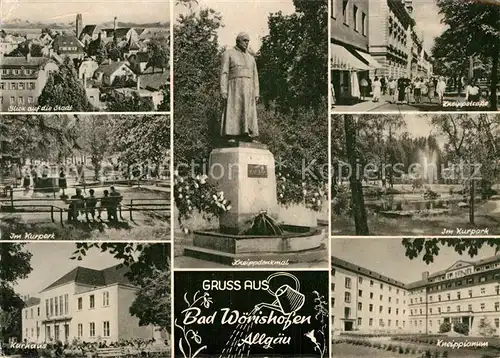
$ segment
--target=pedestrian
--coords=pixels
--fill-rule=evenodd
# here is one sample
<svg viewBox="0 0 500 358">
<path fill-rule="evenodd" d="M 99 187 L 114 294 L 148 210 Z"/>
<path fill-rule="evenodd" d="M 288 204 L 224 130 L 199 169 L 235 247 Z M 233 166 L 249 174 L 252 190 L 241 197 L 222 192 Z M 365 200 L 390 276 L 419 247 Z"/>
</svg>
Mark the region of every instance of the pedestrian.
<svg viewBox="0 0 500 358">
<path fill-rule="evenodd" d="M 92 218 L 93 222 L 95 219 L 96 206 L 98 201 L 94 194 L 95 193 L 94 189 L 90 189 L 89 192 L 90 195 L 85 199 L 86 213 L 86 217 L 88 222 L 88 214 L 90 214 Z"/>
<path fill-rule="evenodd" d="M 406 103 L 409 105 L 411 101 L 412 87 L 412 80 L 410 79 L 405 79 L 405 93 Z"/>
<path fill-rule="evenodd" d="M 376 76 L 372 84 L 373 97 L 372 101 L 375 102 L 379 102 L 381 94 L 381 82 L 377 76 Z"/>
<path fill-rule="evenodd" d="M 380 78 L 381 86 L 381 90 L 383 95 L 385 95 L 387 90 L 387 81 L 385 77 L 386 76 L 382 76 L 381 80 Z"/>
<path fill-rule="evenodd" d="M 62 188 L 62 195 L 65 196 L 65 190 L 67 187 L 67 183 L 66 176 L 64 170 L 64 168 L 61 168 L 59 175 L 59 180 L 58 185 L 61 190 Z"/>
<path fill-rule="evenodd" d="M 37 185 L 38 177 L 38 171 L 37 166 L 31 166 L 31 173 L 32 185 L 33 189 L 35 189 Z"/>
<path fill-rule="evenodd" d="M 421 82 L 419 78 L 417 78 L 415 79 L 414 88 L 414 98 L 416 103 L 420 103 L 421 101 Z"/>
<path fill-rule="evenodd" d="M 436 87 L 436 91 L 439 98 L 439 101 L 442 106 L 443 103 L 444 95 L 446 88 L 446 83 L 443 76 L 442 75 L 439 79 L 439 80 Z"/>
<path fill-rule="evenodd" d="M 368 82 L 365 77 L 363 77 L 360 82 L 362 100 L 365 100 L 365 97 L 368 96 Z"/>
<path fill-rule="evenodd" d="M 398 100 L 397 102 L 398 104 L 404 102 L 405 98 L 405 95 L 406 83 L 404 78 L 399 78 L 398 81 Z"/>
<path fill-rule="evenodd" d="M 465 101 L 475 102 L 479 102 L 480 98 L 480 89 L 479 87 L 475 81 L 471 80 L 469 83 L 466 88 L 466 92 Z"/>
<path fill-rule="evenodd" d="M 428 83 L 427 89 L 428 93 L 427 94 L 429 102 L 429 103 L 433 103 L 433 101 L 435 93 L 435 82 L 433 78 L 431 78 Z"/>
<path fill-rule="evenodd" d="M 392 78 L 391 77 L 388 84 L 389 94 L 392 98 L 396 89 L 396 83 L 394 79 Z"/>
<path fill-rule="evenodd" d="M 23 186 L 26 192 L 30 191 L 29 190 L 30 184 L 30 173 L 28 169 L 29 168 L 25 168 L 24 173 L 23 182 Z"/>
<path fill-rule="evenodd" d="M 422 79 L 421 84 L 421 100 L 422 102 L 422 97 L 426 97 L 428 94 L 428 81 L 424 79 Z"/>
</svg>

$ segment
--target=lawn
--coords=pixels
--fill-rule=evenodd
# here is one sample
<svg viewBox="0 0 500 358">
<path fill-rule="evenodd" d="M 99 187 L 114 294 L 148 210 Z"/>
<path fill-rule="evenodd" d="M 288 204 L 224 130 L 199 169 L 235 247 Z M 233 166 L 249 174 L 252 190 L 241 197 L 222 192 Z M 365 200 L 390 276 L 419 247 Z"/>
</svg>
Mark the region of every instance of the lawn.
<svg viewBox="0 0 500 358">
<path fill-rule="evenodd" d="M 418 354 L 410 354 L 400 355 L 399 353 L 382 350 L 378 349 L 352 345 L 350 344 L 341 343 L 339 344 L 334 344 L 332 350 L 331 357 L 348 358 L 398 358 L 402 357 L 413 358 L 417 358 L 421 356 Z"/>
</svg>

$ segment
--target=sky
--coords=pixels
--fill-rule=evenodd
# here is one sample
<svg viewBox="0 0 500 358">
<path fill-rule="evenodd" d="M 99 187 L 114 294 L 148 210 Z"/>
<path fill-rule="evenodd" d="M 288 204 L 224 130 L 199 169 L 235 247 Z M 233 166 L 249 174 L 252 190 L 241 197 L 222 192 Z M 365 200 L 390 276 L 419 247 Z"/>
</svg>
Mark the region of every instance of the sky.
<svg viewBox="0 0 500 358">
<path fill-rule="evenodd" d="M 436 4 L 436 0 L 413 0 L 413 5 L 414 9 L 417 33 L 420 37 L 423 32 L 424 40 L 424 47 L 430 54 L 435 37 L 439 36 L 445 29 L 445 25 L 441 23 L 441 16 L 438 12 L 439 10 Z"/>
<path fill-rule="evenodd" d="M 247 32 L 250 37 L 250 48 L 255 52 L 259 51 L 261 44 L 261 38 L 268 34 L 267 18 L 269 14 L 282 11 L 286 16 L 295 12 L 295 8 L 293 4 L 293 0 L 256 0 L 252 1 L 222 0 L 199 0 L 199 5 L 191 7 L 195 12 L 201 8 L 212 8 L 221 14 L 224 27 L 218 31 L 220 46 L 234 46 L 237 34 L 241 32 Z M 180 13 L 185 13 L 189 12 L 188 8 L 181 5 L 175 7 L 174 12 L 176 16 Z"/>
<path fill-rule="evenodd" d="M 496 255 L 493 247 L 483 247 L 474 258 L 470 258 L 467 253 L 460 255 L 455 252 L 453 248 L 441 247 L 438 257 L 434 259 L 434 263 L 427 265 L 422 259 L 422 254 L 418 257 L 412 260 L 408 259 L 405 255 L 405 248 L 402 244 L 402 239 L 398 238 L 381 239 L 381 238 L 352 238 L 348 239 L 332 239 L 331 255 L 339 258 L 386 276 L 405 283 L 410 283 L 422 279 L 422 272 L 428 271 L 431 273 L 449 268 L 458 260 L 473 261 Z"/>
<path fill-rule="evenodd" d="M 128 22 L 145 23 L 156 22 L 170 22 L 170 5 L 168 1 L 164 0 L 148 0 L 144 1 L 118 0 L 90 0 L 86 1 L 78 0 L 2 0 L 2 20 L 7 21 L 18 18 L 22 20 L 27 20 L 31 22 L 56 22 L 65 23 L 74 22 L 78 13 L 82 14 L 84 24 L 90 24 L 108 22 L 112 22 L 114 17 L 117 16 L 119 21 Z"/>
<path fill-rule="evenodd" d="M 31 264 L 33 270 L 26 279 L 20 280 L 14 288 L 17 293 L 21 295 L 28 294 L 35 297 L 42 290 L 67 273 L 78 266 L 81 266 L 94 269 L 102 269 L 121 263 L 108 253 L 102 253 L 94 248 L 89 251 L 82 261 L 69 260 L 76 248 L 75 242 L 30 242 L 25 246 L 25 250 L 32 253 Z"/>
</svg>

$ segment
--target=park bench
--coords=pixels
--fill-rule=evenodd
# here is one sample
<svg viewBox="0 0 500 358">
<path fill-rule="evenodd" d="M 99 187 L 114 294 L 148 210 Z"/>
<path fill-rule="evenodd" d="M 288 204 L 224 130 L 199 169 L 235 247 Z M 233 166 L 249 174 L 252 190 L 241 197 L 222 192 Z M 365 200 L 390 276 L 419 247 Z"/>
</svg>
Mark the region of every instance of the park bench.
<svg viewBox="0 0 500 358">
<path fill-rule="evenodd" d="M 97 353 L 97 357 L 122 357 L 126 355 L 126 353 L 123 347 L 111 347 L 109 348 L 98 348 L 96 352 Z"/>
</svg>

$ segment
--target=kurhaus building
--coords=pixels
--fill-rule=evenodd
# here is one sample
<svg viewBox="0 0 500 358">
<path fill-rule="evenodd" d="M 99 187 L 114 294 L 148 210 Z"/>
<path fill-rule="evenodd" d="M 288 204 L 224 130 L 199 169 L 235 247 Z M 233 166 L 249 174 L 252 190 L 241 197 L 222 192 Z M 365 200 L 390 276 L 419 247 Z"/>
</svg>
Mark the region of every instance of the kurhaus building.
<svg viewBox="0 0 500 358">
<path fill-rule="evenodd" d="M 59 341 L 71 343 L 75 339 L 88 342 L 102 341 L 115 342 L 124 339 L 138 338 L 149 339 L 163 339 L 163 332 L 152 326 L 139 326 L 139 319 L 129 314 L 129 309 L 136 296 L 137 288 L 130 283 L 126 276 L 126 267 L 119 268 L 115 266 L 100 270 L 96 270 L 83 267 L 78 267 L 69 272 L 40 292 L 38 296 L 29 298 L 26 302 L 22 314 L 22 336 L 23 342 L 34 342 L 38 343 Z"/>
<path fill-rule="evenodd" d="M 490 327 L 497 336 L 500 331 L 500 255 L 492 257 L 476 261 L 458 261 L 448 269 L 431 274 L 424 272 L 420 281 L 407 284 L 389 278 L 370 270 L 332 256 L 332 322 L 334 332 L 357 330 L 363 332 L 388 332 L 395 331 L 412 333 L 435 334 L 439 332 L 440 325 L 446 321 L 453 325 L 460 322 L 468 325 L 471 336 L 478 336 L 483 326 Z"/>
</svg>

